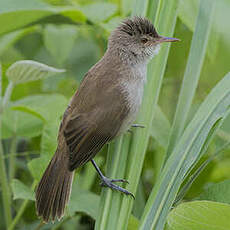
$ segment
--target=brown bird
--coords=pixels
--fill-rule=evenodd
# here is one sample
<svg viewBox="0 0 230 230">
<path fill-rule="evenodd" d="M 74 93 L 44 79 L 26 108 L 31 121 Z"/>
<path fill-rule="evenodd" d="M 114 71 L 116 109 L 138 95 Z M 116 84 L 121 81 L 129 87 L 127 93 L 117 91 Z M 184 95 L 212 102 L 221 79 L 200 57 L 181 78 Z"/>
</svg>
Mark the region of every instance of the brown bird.
<svg viewBox="0 0 230 230">
<path fill-rule="evenodd" d="M 36 205 L 37 213 L 46 223 L 50 220 L 60 219 L 64 214 L 64 210 L 70 196 L 74 170 L 88 162 L 91 161 L 99 174 L 103 185 L 124 193 L 128 195 L 133 195 L 129 192 L 113 182 L 127 182 L 126 180 L 118 179 L 110 179 L 104 176 L 96 164 L 93 159 L 103 146 L 119 135 L 127 131 L 134 121 L 138 112 L 142 99 L 144 84 L 146 80 L 146 73 L 148 60 L 158 53 L 161 42 L 170 42 L 177 41 L 180 39 L 164 37 L 159 35 L 150 21 L 144 18 L 138 17 L 124 20 L 110 35 L 108 44 L 108 48 L 101 60 L 92 67 L 86 74 L 77 91 L 71 100 L 65 112 L 59 129 L 57 150 L 44 173 L 36 191 Z"/>
</svg>

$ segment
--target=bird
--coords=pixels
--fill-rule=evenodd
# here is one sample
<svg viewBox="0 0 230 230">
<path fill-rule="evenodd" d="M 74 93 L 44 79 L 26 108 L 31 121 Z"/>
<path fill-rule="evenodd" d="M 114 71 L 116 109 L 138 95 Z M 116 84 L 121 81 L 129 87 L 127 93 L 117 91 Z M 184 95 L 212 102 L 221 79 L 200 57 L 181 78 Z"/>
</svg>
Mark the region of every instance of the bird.
<svg viewBox="0 0 230 230">
<path fill-rule="evenodd" d="M 146 82 L 147 63 L 159 52 L 162 43 L 180 41 L 176 38 L 164 37 L 159 35 L 150 20 L 143 17 L 135 16 L 124 20 L 112 31 L 109 37 L 107 50 L 104 55 L 86 74 L 64 113 L 62 119 L 59 129 L 57 141 L 58 142 L 56 151 L 53 157 L 49 163 L 36 189 L 36 207 L 37 215 L 45 222 L 59 220 L 64 216 L 65 208 L 70 198 L 72 182 L 74 175 L 74 170 L 91 161 L 100 177 L 102 185 L 121 192 L 127 195 L 134 195 L 116 184 L 116 182 L 128 182 L 123 179 L 112 179 L 105 177 L 93 159 L 103 146 L 128 130 L 134 122 L 140 107 L 142 101 L 144 86 Z"/>
</svg>

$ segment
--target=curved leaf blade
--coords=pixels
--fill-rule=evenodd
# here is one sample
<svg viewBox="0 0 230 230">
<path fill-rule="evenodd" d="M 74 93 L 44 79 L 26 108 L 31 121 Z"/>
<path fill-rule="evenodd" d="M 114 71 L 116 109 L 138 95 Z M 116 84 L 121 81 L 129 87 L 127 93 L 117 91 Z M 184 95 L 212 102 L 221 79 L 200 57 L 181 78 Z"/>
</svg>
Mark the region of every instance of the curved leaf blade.
<svg viewBox="0 0 230 230">
<path fill-rule="evenodd" d="M 24 83 L 24 82 L 33 81 L 48 77 L 52 75 L 52 74 L 65 72 L 65 70 L 61 69 L 57 69 L 53 67 L 34 61 L 30 60 L 21 60 L 23 61 L 18 61 L 11 65 L 6 72 L 7 78 L 15 84 Z"/>
<path fill-rule="evenodd" d="M 217 85 L 211 92 L 202 104 L 193 119 L 189 124 L 169 159 L 168 159 L 164 168 L 149 198 L 141 221 L 140 228 L 142 230 L 153 229 L 158 230 L 163 228 L 168 211 L 169 211 L 184 178 L 191 169 L 200 158 L 202 153 L 204 153 L 203 149 L 207 146 L 216 130 L 220 125 L 223 119 L 229 114 L 230 100 L 230 73 L 228 73 Z"/>
<path fill-rule="evenodd" d="M 195 201 L 191 202 L 183 203 L 171 211 L 167 219 L 167 225 L 166 230 L 183 229 L 183 230 L 187 229 L 192 230 L 202 230 L 206 229 L 211 230 L 226 230 L 230 229 L 230 205 L 222 203 L 207 201 Z"/>
</svg>

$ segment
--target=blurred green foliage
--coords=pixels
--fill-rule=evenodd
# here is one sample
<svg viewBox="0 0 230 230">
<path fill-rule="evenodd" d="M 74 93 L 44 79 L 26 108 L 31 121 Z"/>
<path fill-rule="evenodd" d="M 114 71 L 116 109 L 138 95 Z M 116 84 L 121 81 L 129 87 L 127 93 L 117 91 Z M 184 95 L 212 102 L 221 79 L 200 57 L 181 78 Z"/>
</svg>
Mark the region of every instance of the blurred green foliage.
<svg viewBox="0 0 230 230">
<path fill-rule="evenodd" d="M 11 213 L 13 220 L 6 225 L 4 215 L 0 215 L 0 229 L 36 229 L 40 222 L 36 216 L 34 205 L 34 195 L 33 190 L 54 152 L 56 147 L 56 139 L 59 123 L 70 98 L 74 93 L 88 69 L 101 58 L 106 49 L 109 34 L 118 24 L 122 19 L 130 15 L 136 0 L 110 0 L 106 1 L 80 0 L 0 0 L 0 60 L 2 67 L 2 89 L 0 97 L 1 101 L 9 84 L 7 76 L 7 70 L 14 62 L 25 59 L 37 61 L 66 71 L 49 77 L 15 85 L 7 106 L 0 115 L 0 130 L 7 175 L 7 182 L 10 188 L 9 192 Z M 129 229 L 137 230 L 138 220 L 142 214 L 145 204 L 158 175 L 168 142 L 170 130 L 174 115 L 182 79 L 184 74 L 198 12 L 198 0 L 180 1 L 174 36 L 181 39 L 181 43 L 171 47 L 158 106 L 154 119 L 145 160 L 132 215 L 129 221 Z M 198 87 L 187 122 L 191 120 L 201 103 L 215 85 L 230 69 L 229 61 L 230 57 L 230 0 L 219 0 L 216 7 Z M 99 197 L 100 189 L 96 175 L 89 163 L 77 172 L 69 207 L 63 221 L 41 227 L 41 229 L 63 229 L 68 230 L 77 229 L 82 230 L 93 229 L 99 203 Z M 224 188 L 225 193 L 229 195 L 230 163 L 230 151 L 229 146 L 204 169 L 195 181 L 183 200 L 200 199 L 229 203 L 229 199 L 215 195 Z M 230 116 L 224 123 L 209 147 L 205 156 L 200 160 L 199 165 L 225 143 L 230 141 Z M 105 169 L 106 148 L 96 157 L 96 161 Z M 3 200 L 0 200 L 0 212 L 5 214 Z M 176 213 L 171 212 L 169 219 L 175 218 Z M 178 206 L 178 212 L 187 207 Z"/>
</svg>

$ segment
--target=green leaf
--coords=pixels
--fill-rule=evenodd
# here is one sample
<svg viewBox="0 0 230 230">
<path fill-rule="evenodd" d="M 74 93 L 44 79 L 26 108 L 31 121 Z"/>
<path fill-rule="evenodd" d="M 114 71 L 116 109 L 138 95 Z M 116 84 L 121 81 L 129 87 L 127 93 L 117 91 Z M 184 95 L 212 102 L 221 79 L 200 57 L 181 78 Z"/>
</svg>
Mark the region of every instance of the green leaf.
<svg viewBox="0 0 230 230">
<path fill-rule="evenodd" d="M 68 207 L 69 214 L 72 216 L 77 212 L 79 213 L 80 212 L 84 213 L 90 216 L 94 219 L 96 219 L 98 211 L 99 203 L 99 196 L 91 192 L 85 190 L 75 189 L 72 193 Z"/>
<path fill-rule="evenodd" d="M 42 134 L 41 147 L 41 154 L 49 154 L 47 155 L 53 156 L 54 153 L 56 149 L 57 145 L 57 138 L 60 122 L 59 120 L 54 120 L 52 123 L 51 121 L 45 124 Z"/>
<path fill-rule="evenodd" d="M 111 3 L 101 2 L 97 2 L 99 3 L 88 4 L 81 7 L 81 9 L 83 12 L 88 18 L 90 20 L 94 23 L 96 23 L 104 21 L 108 18 L 112 16 L 117 10 L 117 5 Z"/>
<path fill-rule="evenodd" d="M 119 17 L 113 17 L 112 19 L 105 23 L 101 23 L 100 25 L 108 32 L 110 33 L 111 32 L 120 24 L 123 18 Z"/>
<path fill-rule="evenodd" d="M 153 228 L 157 230 L 162 228 L 164 226 L 165 218 L 168 213 L 185 176 L 194 166 L 197 163 L 207 147 L 217 128 L 221 125 L 221 121 L 229 114 L 230 100 L 230 73 L 223 78 L 211 92 L 202 104 L 183 134 L 170 157 L 167 161 L 163 170 L 153 190 L 152 191 L 146 206 L 145 211 L 142 217 L 141 225 L 140 229 L 148 229 Z"/>
<path fill-rule="evenodd" d="M 17 179 L 13 179 L 11 183 L 11 185 L 13 193 L 13 198 L 14 200 L 19 199 L 31 200 L 35 200 L 35 198 L 34 191 L 33 191 L 27 186 Z"/>
<path fill-rule="evenodd" d="M 45 121 L 51 121 L 51 123 L 54 119 L 56 120 L 60 120 L 68 104 L 68 102 L 66 98 L 62 95 L 58 94 L 47 95 L 43 94 L 44 95 L 39 95 L 29 96 L 17 101 L 13 107 L 12 105 L 12 109 L 19 110 L 30 113 L 36 116 Z"/>
<path fill-rule="evenodd" d="M 136 217 L 135 218 L 132 214 L 129 219 L 128 226 L 127 230 L 138 230 L 139 222 L 139 221 Z"/>
<path fill-rule="evenodd" d="M 230 205 L 215 202 L 207 201 L 195 201 L 191 202 L 184 203 L 172 210 L 168 216 L 167 221 L 167 225 L 166 229 L 169 230 L 208 230 L 230 230 Z"/>
<path fill-rule="evenodd" d="M 2 36 L 0 38 L 0 55 L 1 55 L 11 46 L 17 41 L 23 37 L 24 36 L 34 31 L 35 29 L 35 27 L 31 27 L 29 28 L 23 29 L 16 31 L 10 33 Z"/>
<path fill-rule="evenodd" d="M 138 118 L 135 123 L 144 125 L 145 129 L 137 129 L 133 132 L 132 139 L 127 135 L 125 135 L 122 145 L 119 150 L 120 141 L 117 139 L 115 151 L 111 151 L 110 155 L 115 157 L 108 157 L 107 162 L 108 168 L 108 172 L 112 172 L 112 175 L 118 178 L 124 174 L 126 179 L 128 179 L 129 183 L 126 187 L 126 189 L 135 194 L 141 174 L 146 151 L 155 110 L 157 103 L 168 56 L 169 50 L 169 45 L 162 45 L 160 54 L 151 61 L 148 66 L 148 84 L 145 85 L 143 101 Z M 128 225 L 127 220 L 129 219 L 134 201 L 131 197 L 120 194 L 109 192 L 102 192 L 100 214 L 96 223 L 96 230 L 114 230 L 119 229 L 126 230 Z M 152 1 L 137 0 L 134 5 L 135 9 L 132 13 L 132 15 L 141 15 L 146 16 L 152 19 L 152 21 L 158 30 L 159 34 L 166 36 L 173 36 L 174 28 L 176 24 L 177 14 L 177 6 L 179 1 L 175 0 L 171 1 L 154 1 L 157 6 L 157 12 L 156 17 L 150 15 L 156 9 L 150 8 L 148 16 L 146 12 Z M 119 160 L 125 156 L 125 160 Z"/>
<path fill-rule="evenodd" d="M 78 9 L 73 7 L 54 7 L 47 4 L 43 2 L 36 0 L 29 0 L 31 1 L 23 0 L 0 0 L 0 34 L 6 33 L 23 27 L 35 22 L 39 22 L 40 19 L 50 16 L 59 14 L 69 18 L 75 22 L 85 22 L 86 18 L 84 14 Z"/>
<path fill-rule="evenodd" d="M 221 182 L 220 183 L 212 184 L 205 188 L 203 193 L 197 198 L 195 199 L 202 200 L 207 200 L 230 204 L 230 180 L 226 180 Z"/>
<path fill-rule="evenodd" d="M 186 127 L 186 123 L 188 119 L 188 115 L 191 108 L 191 106 L 196 90 L 200 76 L 207 48 L 207 46 L 211 29 L 212 21 L 214 13 L 214 1 L 210 2 L 210 0 L 204 0 L 200 2 L 199 12 L 198 16 L 196 20 L 196 27 L 193 36 L 191 46 L 187 63 L 179 96 L 178 102 L 174 119 L 171 132 L 172 132 L 169 143 L 166 155 L 166 159 L 168 158 L 177 142 L 180 139 L 181 135 Z"/>
<path fill-rule="evenodd" d="M 1 117 L 2 124 L 1 133 L 1 137 L 4 139 L 9 138 L 16 135 L 16 136 L 32 138 L 31 137 L 39 136 L 42 132 L 43 123 L 41 120 L 34 116 L 30 114 L 20 111 L 16 111 L 9 108 L 10 109 L 5 109 Z"/>
<path fill-rule="evenodd" d="M 52 157 L 47 155 L 43 155 L 40 157 L 32 160 L 28 163 L 28 167 L 30 171 L 30 172 L 35 180 L 39 181 L 43 174 L 51 158 Z"/>
<path fill-rule="evenodd" d="M 24 60 L 22 61 L 18 61 L 11 65 L 7 70 L 6 74 L 9 80 L 16 84 L 37 80 L 47 77 L 51 76 L 52 74 L 65 72 L 65 70 L 59 69 L 54 68 L 41 63 L 29 60 Z"/>
<path fill-rule="evenodd" d="M 167 148 L 168 140 L 169 140 L 170 130 L 171 129 L 170 124 L 167 118 L 159 106 L 157 106 L 155 112 L 152 124 L 151 135 L 152 137 L 156 139 L 156 140 L 162 147 Z"/>
<path fill-rule="evenodd" d="M 47 49 L 60 66 L 61 65 L 65 62 L 69 55 L 74 45 L 76 37 L 77 37 L 77 31 L 76 26 L 66 25 L 55 26 L 50 24 L 45 27 L 43 34 L 44 38 L 44 42 Z"/>
<path fill-rule="evenodd" d="M 199 0 L 192 0 L 188 1 L 181 1 L 179 6 L 178 15 L 182 22 L 192 31 L 194 31 L 196 22 L 196 19 L 198 14 L 199 4 Z"/>
</svg>

